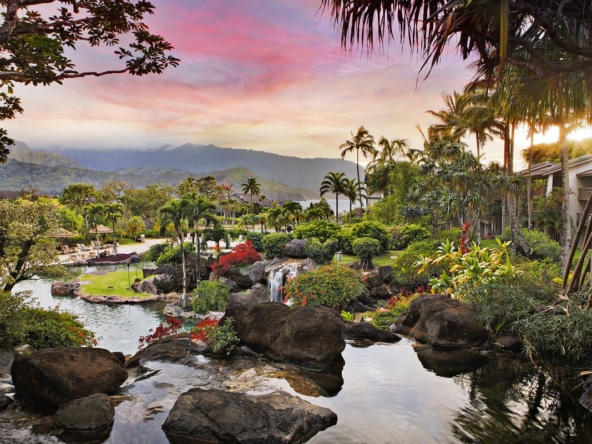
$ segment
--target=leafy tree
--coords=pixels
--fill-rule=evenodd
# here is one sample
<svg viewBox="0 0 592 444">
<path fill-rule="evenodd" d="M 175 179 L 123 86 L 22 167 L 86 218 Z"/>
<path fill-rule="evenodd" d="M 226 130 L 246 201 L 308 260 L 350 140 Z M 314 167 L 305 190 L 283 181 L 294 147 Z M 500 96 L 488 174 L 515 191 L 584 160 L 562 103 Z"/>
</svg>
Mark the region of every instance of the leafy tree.
<svg viewBox="0 0 592 444">
<path fill-rule="evenodd" d="M 319 189 L 321 198 L 327 193 L 332 193 L 335 195 L 336 203 L 336 211 L 335 213 L 336 223 L 338 223 L 338 203 L 339 195 L 345 193 L 345 189 L 347 185 L 346 181 L 347 179 L 344 173 L 329 172 L 324 178 Z"/>
<path fill-rule="evenodd" d="M 100 195 L 99 191 L 93 185 L 81 183 L 76 183 L 70 185 L 63 190 L 59 199 L 61 203 L 70 207 L 80 212 L 84 206 L 92 203 L 96 203 L 99 199 Z"/>
<path fill-rule="evenodd" d="M 149 185 L 142 189 L 129 189 L 125 191 L 124 198 L 125 205 L 130 213 L 141 217 L 148 227 L 152 228 L 158 217 L 158 209 L 166 204 L 170 200 L 173 195 L 174 188 L 168 185 L 164 185 L 158 184 Z"/>
<path fill-rule="evenodd" d="M 161 37 L 150 33 L 147 26 L 143 21 L 146 15 L 153 14 L 154 6 L 147 1 L 120 0 L 107 2 L 100 0 L 6 0 L 1 3 L 4 8 L 0 36 L 0 46 L 2 53 L 0 60 L 0 83 L 6 90 L 0 93 L 0 120 L 11 119 L 22 110 L 19 99 L 13 95 L 14 83 L 40 85 L 61 84 L 68 79 L 124 73 L 140 76 L 152 73 L 160 74 L 169 66 L 178 66 L 179 59 L 166 54 L 174 48 Z M 77 71 L 76 64 L 67 56 L 84 43 L 92 47 L 104 46 L 115 47 L 114 54 L 125 64 L 119 69 Z M 15 142 L 6 136 L 6 131 L 0 128 L 0 163 L 4 163 L 9 153 L 7 147 Z M 35 10 L 35 5 L 56 3 L 53 13 L 47 8 Z M 127 48 L 120 46 L 122 40 L 129 41 Z"/>
<path fill-rule="evenodd" d="M 190 193 L 184 197 L 186 216 L 189 227 L 193 228 L 197 259 L 197 272 L 198 280 L 201 276 L 201 263 L 200 259 L 201 251 L 201 245 L 199 233 L 199 222 L 205 219 L 206 225 L 212 222 L 217 226 L 218 222 L 213 213 L 217 207 L 205 197 L 194 193 Z"/>
<path fill-rule="evenodd" d="M 365 158 L 369 155 L 374 155 L 375 151 L 374 144 L 374 139 L 365 128 L 364 126 L 360 126 L 355 135 L 351 131 L 352 140 L 345 141 L 340 147 L 342 160 L 346 154 L 351 152 L 356 151 L 357 177 L 358 182 L 360 182 L 359 159 L 360 150 Z M 361 193 L 359 199 L 363 209 Z"/>
<path fill-rule="evenodd" d="M 0 289 L 10 292 L 17 283 L 42 275 L 59 275 L 64 271 L 59 264 L 59 258 L 56 240 L 48 237 L 59 228 L 59 209 L 55 203 L 41 199 L 34 202 L 21 199 L 12 201 L 6 200 L 0 200 Z"/>
<path fill-rule="evenodd" d="M 104 204 L 98 204 L 94 204 L 86 205 L 82 210 L 88 225 L 90 225 L 91 229 L 96 230 L 98 225 L 102 219 L 105 208 Z M 99 240 L 99 236 L 96 232 L 96 237 L 97 241 Z"/>
</svg>

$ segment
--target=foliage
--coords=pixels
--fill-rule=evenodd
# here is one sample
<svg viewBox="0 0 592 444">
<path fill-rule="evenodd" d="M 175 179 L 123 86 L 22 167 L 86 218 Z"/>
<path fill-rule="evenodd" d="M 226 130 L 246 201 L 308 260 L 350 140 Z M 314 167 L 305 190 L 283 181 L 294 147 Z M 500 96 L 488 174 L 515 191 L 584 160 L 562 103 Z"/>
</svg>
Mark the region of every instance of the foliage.
<svg viewBox="0 0 592 444">
<path fill-rule="evenodd" d="M 222 283 L 218 281 L 201 281 L 193 293 L 192 305 L 195 313 L 205 314 L 211 311 L 224 311 L 230 299 L 230 289 Z"/>
<path fill-rule="evenodd" d="M 217 245 L 221 242 L 224 241 L 227 245 L 230 244 L 230 238 L 229 234 L 227 230 L 221 227 L 217 227 L 213 228 L 205 229 L 201 232 L 203 233 L 202 238 L 203 242 L 214 241 Z"/>
<path fill-rule="evenodd" d="M 34 202 L 28 200 L 18 199 L 13 201 L 5 200 L 0 200 L 0 289 L 10 291 L 16 283 L 27 280 L 39 275 L 52 276 L 59 276 L 63 274 L 63 268 L 59 265 L 59 257 L 57 249 L 58 242 L 49 236 L 59 228 L 59 214 L 58 205 L 53 202 L 40 199 Z"/>
<path fill-rule="evenodd" d="M 337 233 L 335 237 L 338 242 L 338 247 L 343 253 L 353 255 L 353 246 L 352 244 L 355 238 L 354 237 L 351 226 L 346 226 L 341 229 L 341 231 Z"/>
<path fill-rule="evenodd" d="M 82 231 L 84 224 L 84 217 L 80 214 L 76 212 L 65 206 L 64 206 L 59 209 L 60 222 L 60 226 L 63 228 L 74 232 L 78 231 L 78 232 Z"/>
<path fill-rule="evenodd" d="M 322 244 L 331 238 L 337 238 L 337 235 L 341 232 L 342 228 L 337 224 L 324 220 L 316 220 L 312 222 L 299 225 L 294 231 L 294 239 L 300 239 L 317 238 Z"/>
<path fill-rule="evenodd" d="M 216 352 L 223 350 L 229 355 L 239 341 L 237 334 L 232 325 L 234 321 L 233 317 L 224 318 L 224 323 L 222 324 L 217 320 L 206 319 L 196 325 L 192 331 L 190 336 L 192 340 L 200 340 L 211 346 L 213 351 Z"/>
<path fill-rule="evenodd" d="M 431 277 L 440 276 L 443 270 L 445 270 L 445 264 L 432 265 L 426 272 L 419 274 L 415 265 L 420 256 L 430 256 L 434 254 L 436 250 L 436 243 L 432 240 L 425 240 L 419 242 L 411 243 L 404 252 L 398 255 L 394 262 L 393 269 L 393 284 L 400 286 L 398 287 L 415 288 L 420 285 L 426 287 Z"/>
<path fill-rule="evenodd" d="M 171 264 L 175 265 L 182 264 L 181 246 L 179 245 L 171 249 L 170 245 L 164 244 L 169 248 L 157 258 L 155 262 L 158 267 L 164 264 Z M 194 245 L 190 243 L 184 243 L 183 246 L 186 258 L 189 255 L 194 253 Z"/>
<path fill-rule="evenodd" d="M 390 242 L 390 236 L 385 226 L 379 222 L 371 221 L 364 221 L 351 225 L 351 231 L 354 238 L 363 238 L 365 237 L 374 239 L 379 241 L 381 250 L 380 253 L 389 248 Z"/>
<path fill-rule="evenodd" d="M 458 226 L 453 228 L 439 231 L 434 237 L 434 239 L 441 243 L 448 241 L 456 241 L 460 239 L 461 235 L 461 230 Z"/>
<path fill-rule="evenodd" d="M 263 252 L 264 251 L 263 240 L 265 236 L 265 234 L 256 232 L 249 232 L 246 236 L 246 240 L 251 242 L 254 249 L 259 252 Z"/>
<path fill-rule="evenodd" d="M 534 229 L 523 228 L 521 230 L 525 238 L 527 243 L 537 257 L 541 259 L 548 259 L 559 264 L 561 257 L 561 245 L 542 232 Z M 511 238 L 511 231 L 509 226 L 500 237 L 500 240 L 505 241 L 509 241 Z"/>
<path fill-rule="evenodd" d="M 178 320 L 173 317 L 169 317 L 166 321 L 166 326 L 160 323 L 156 329 L 150 329 L 149 332 L 151 334 L 139 337 L 139 343 L 138 350 L 141 350 L 153 342 L 170 336 L 176 334 L 182 325 L 182 321 Z"/>
<path fill-rule="evenodd" d="M 246 242 L 237 245 L 228 253 L 220 256 L 218 264 L 212 264 L 212 271 L 221 275 L 225 274 L 229 270 L 231 266 L 249 265 L 257 261 L 261 260 L 260 254 L 254 249 L 251 241 L 247 240 Z"/>
<path fill-rule="evenodd" d="M 435 258 L 422 256 L 415 264 L 420 274 L 426 271 L 431 265 L 444 263 L 450 265 L 449 272 L 443 271 L 439 278 L 434 278 L 429 281 L 433 292 L 443 293 L 458 298 L 463 298 L 467 287 L 477 287 L 489 282 L 499 282 L 519 276 L 524 273 L 511 264 L 509 253 L 509 242 L 504 243 L 497 239 L 497 248 L 481 248 L 476 244 L 472 244 L 470 251 L 464 253 L 455 247 L 453 242 L 447 241 L 439 247 Z"/>
<path fill-rule="evenodd" d="M 263 247 L 265 252 L 266 258 L 270 259 L 278 257 L 283 257 L 284 253 L 284 249 L 287 244 L 292 240 L 292 236 L 290 234 L 282 233 L 273 233 L 265 236 L 263 240 Z"/>
<path fill-rule="evenodd" d="M 247 230 L 235 228 L 236 229 L 228 229 L 229 237 L 230 235 L 231 239 L 236 240 L 242 235 L 242 236 L 246 236 L 250 233 Z M 257 234 L 262 234 L 260 233 L 254 233 Z"/>
<path fill-rule="evenodd" d="M 339 265 L 327 265 L 308 272 L 302 273 L 292 278 L 288 279 L 284 288 L 286 295 L 286 299 L 291 301 L 295 306 L 316 305 L 321 305 L 333 308 L 338 307 L 341 303 L 353 300 L 363 292 L 365 288 L 360 271 Z"/>
<path fill-rule="evenodd" d="M 353 240 L 353 253 L 358 257 L 364 269 L 367 269 L 370 265 L 373 257 L 374 257 L 381 253 L 381 249 L 380 242 L 374 238 L 364 237 Z"/>
<path fill-rule="evenodd" d="M 403 250 L 407 248 L 409 244 L 431 238 L 430 232 L 424 227 L 418 224 L 406 224 L 404 225 L 395 227 L 389 230 L 391 237 L 392 248 L 396 250 Z"/>
<path fill-rule="evenodd" d="M 323 245 L 318 238 L 311 237 L 307 239 L 305 247 L 305 251 L 308 257 L 309 257 L 318 265 L 322 265 L 327 264 L 331 262 L 338 248 L 338 241 L 335 239 L 328 239 Z"/>
<path fill-rule="evenodd" d="M 348 311 L 342 310 L 340 313 L 341 318 L 345 321 L 348 322 L 354 322 L 355 317 L 354 313 L 352 313 Z"/>
<path fill-rule="evenodd" d="M 158 243 L 151 245 L 145 255 L 145 261 L 152 261 L 157 262 L 158 258 L 170 249 L 170 244 L 164 243 Z"/>
<path fill-rule="evenodd" d="M 59 309 L 58 307 L 47 309 L 32 305 L 31 294 L 27 292 L 12 293 L 0 291 L 0 349 L 19 345 L 28 344 L 37 349 L 60 347 L 67 347 L 92 346 L 97 344 L 94 333 L 85 329 L 83 324 L 76 315 Z"/>
<path fill-rule="evenodd" d="M 61 204 L 66 205 L 80 212 L 82 207 L 97 200 L 99 196 L 99 191 L 92 185 L 84 183 L 74 183 L 63 189 L 59 200 Z"/>
<path fill-rule="evenodd" d="M 372 313 L 372 323 L 375 327 L 387 330 L 408 308 L 415 296 L 407 297 L 401 294 L 400 295 L 392 296 L 387 303 L 386 308 L 378 307 L 375 312 Z"/>
</svg>

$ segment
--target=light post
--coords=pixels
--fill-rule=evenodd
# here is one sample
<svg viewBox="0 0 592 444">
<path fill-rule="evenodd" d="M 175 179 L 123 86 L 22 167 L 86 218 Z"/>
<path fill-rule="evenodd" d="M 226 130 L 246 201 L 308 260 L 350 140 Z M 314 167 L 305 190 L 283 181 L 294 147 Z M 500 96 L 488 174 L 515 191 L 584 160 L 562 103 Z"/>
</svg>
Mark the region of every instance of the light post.
<svg viewBox="0 0 592 444">
<path fill-rule="evenodd" d="M 128 279 L 128 291 L 131 291 L 130 273 L 130 264 L 131 263 L 127 262 Z"/>
</svg>

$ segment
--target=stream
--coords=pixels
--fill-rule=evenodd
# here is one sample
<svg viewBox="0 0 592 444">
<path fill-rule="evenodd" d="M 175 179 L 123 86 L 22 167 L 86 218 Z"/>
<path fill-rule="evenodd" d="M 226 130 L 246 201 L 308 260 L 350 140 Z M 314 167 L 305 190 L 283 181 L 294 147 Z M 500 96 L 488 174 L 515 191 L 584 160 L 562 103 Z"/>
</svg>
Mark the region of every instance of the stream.
<svg viewBox="0 0 592 444">
<path fill-rule="evenodd" d="M 121 395 L 116 398 L 116 416 L 113 426 L 98 442 L 121 444 L 167 444 L 168 440 L 160 428 L 178 396 L 191 387 L 214 388 L 231 388 L 249 393 L 264 393 L 279 388 L 315 404 L 332 409 L 338 416 L 338 424 L 317 434 L 308 442 L 315 443 L 547 443 L 592 443 L 592 414 L 560 390 L 529 363 L 513 359 L 496 359 L 475 371 L 445 377 L 425 368 L 417 357 L 414 340 L 404 339 L 397 344 L 376 344 L 365 348 L 349 340 L 343 353 L 346 364 L 343 371 L 344 385 L 337 395 L 330 397 L 314 397 L 298 394 L 286 380 L 270 376 L 265 377 L 239 376 L 244 369 L 261 374 L 273 364 L 241 359 L 237 366 L 229 367 L 227 362 L 196 355 L 194 365 L 190 367 L 169 363 L 151 362 L 146 366 L 158 372 L 153 376 L 124 386 Z M 112 306 L 92 304 L 77 299 L 52 297 L 49 290 L 51 282 L 40 280 L 21 284 L 17 290 L 31 290 L 42 306 L 60 306 L 79 315 L 87 327 L 97 333 L 101 347 L 130 354 L 136 353 L 139 335 L 144 335 L 164 319 L 161 313 L 164 304 L 126 305 Z M 68 435 L 57 435 L 40 417 L 30 422 L 15 422 L 0 412 L 0 442 L 87 442 Z"/>
</svg>

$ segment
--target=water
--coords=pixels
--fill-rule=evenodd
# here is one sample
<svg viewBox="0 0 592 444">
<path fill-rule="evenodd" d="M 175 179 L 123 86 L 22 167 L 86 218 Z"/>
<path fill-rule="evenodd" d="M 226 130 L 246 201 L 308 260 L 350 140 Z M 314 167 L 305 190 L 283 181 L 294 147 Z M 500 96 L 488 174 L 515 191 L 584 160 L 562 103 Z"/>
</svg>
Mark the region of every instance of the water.
<svg viewBox="0 0 592 444">
<path fill-rule="evenodd" d="M 269 275 L 268 282 L 269 301 L 283 303 L 283 296 L 280 288 L 284 285 L 286 279 L 294 277 L 297 275 L 297 270 L 300 263 L 298 262 L 287 262 L 289 263 L 284 263 L 271 271 Z"/>
<path fill-rule="evenodd" d="M 475 371 L 451 377 L 443 377 L 424 367 L 417 356 L 413 340 L 405 339 L 396 344 L 379 344 L 364 348 L 348 342 L 343 354 L 346 363 L 343 371 L 344 385 L 335 396 L 326 398 L 298 395 L 285 380 L 275 380 L 275 385 L 312 403 L 332 409 L 338 416 L 338 424 L 311 438 L 310 443 L 366 443 L 371 444 L 404 443 L 525 443 L 582 444 L 592 442 L 592 415 L 529 364 L 519 360 L 497 359 Z M 150 363 L 149 368 L 161 370 L 158 375 L 125 387 L 116 409 L 115 423 L 103 442 L 119 443 L 167 444 L 168 440 L 160 428 L 179 394 L 194 386 L 215 388 L 223 386 L 230 370 L 226 362 L 195 356 L 196 365 L 191 368 L 174 364 Z M 19 289 L 31 289 L 43 306 L 53 306 L 57 303 L 81 316 L 86 325 L 102 337 L 101 346 L 130 353 L 136 350 L 138 338 L 161 321 L 162 304 L 109 306 L 92 304 L 69 298 L 52 298 L 49 292 L 49 282 L 37 281 L 20 285 Z M 0 413 L 0 442 L 60 442 L 52 430 L 35 430 L 25 423 L 7 426 Z M 265 364 L 255 361 L 248 366 L 246 358 L 233 363 L 245 367 Z M 3 441 L 3 436 L 19 437 L 15 440 Z"/>
</svg>

